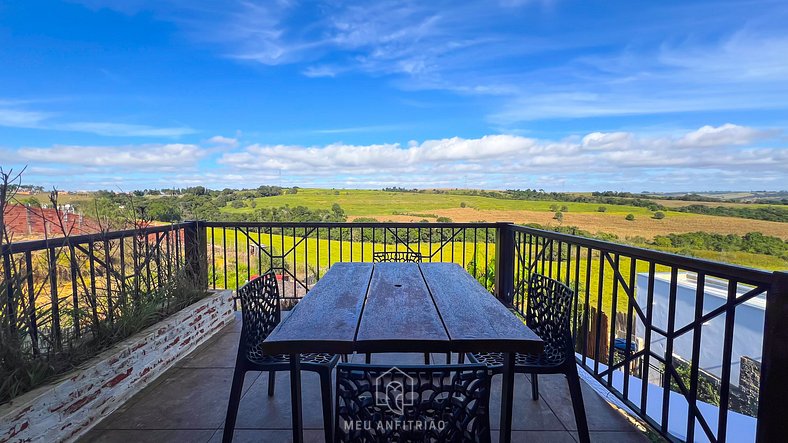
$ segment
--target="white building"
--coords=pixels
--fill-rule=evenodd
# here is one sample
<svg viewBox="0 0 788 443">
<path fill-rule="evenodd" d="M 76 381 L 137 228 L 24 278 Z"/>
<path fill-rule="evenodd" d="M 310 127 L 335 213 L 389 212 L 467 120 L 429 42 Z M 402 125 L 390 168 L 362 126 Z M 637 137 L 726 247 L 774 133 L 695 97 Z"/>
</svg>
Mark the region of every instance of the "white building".
<svg viewBox="0 0 788 443">
<path fill-rule="evenodd" d="M 731 363 L 731 384 L 738 386 L 740 358 L 746 356 L 761 362 L 765 307 L 765 295 L 762 294 L 741 304 L 735 309 L 733 343 Z M 722 313 L 704 323 L 701 334 L 700 358 L 699 362 L 702 369 L 720 378 L 721 374 L 725 321 L 726 315 Z M 678 273 L 674 331 L 694 321 L 697 283 L 696 275 L 692 273 Z M 656 273 L 654 280 L 653 309 L 653 325 L 667 331 L 670 287 L 670 273 Z M 703 315 L 726 303 L 728 282 L 707 277 L 704 288 Z M 693 332 L 689 331 L 673 341 L 673 353 L 688 361 L 692 359 Z M 646 272 L 637 275 L 636 298 L 645 315 L 647 301 L 649 276 Z M 666 341 L 666 337 L 652 331 L 651 350 L 664 356 Z M 741 296 L 753 288 L 739 284 L 737 288 L 737 296 Z M 644 340 L 644 327 L 637 325 L 637 337 Z"/>
</svg>

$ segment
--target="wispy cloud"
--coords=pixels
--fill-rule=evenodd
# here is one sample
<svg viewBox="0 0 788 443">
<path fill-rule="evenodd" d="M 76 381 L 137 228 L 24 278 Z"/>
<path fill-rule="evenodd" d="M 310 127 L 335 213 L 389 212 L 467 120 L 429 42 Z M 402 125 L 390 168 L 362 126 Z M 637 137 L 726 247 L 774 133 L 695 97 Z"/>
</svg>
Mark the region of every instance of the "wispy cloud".
<svg viewBox="0 0 788 443">
<path fill-rule="evenodd" d="M 4 102 L 0 100 L 0 126 L 7 127 L 87 133 L 105 136 L 134 137 L 178 137 L 198 132 L 191 128 L 183 126 L 171 127 L 161 127 L 135 124 L 106 122 L 61 122 L 62 118 L 57 113 L 28 110 L 17 107 L 3 106 Z M 4 103 L 15 103 L 7 101 Z"/>
</svg>

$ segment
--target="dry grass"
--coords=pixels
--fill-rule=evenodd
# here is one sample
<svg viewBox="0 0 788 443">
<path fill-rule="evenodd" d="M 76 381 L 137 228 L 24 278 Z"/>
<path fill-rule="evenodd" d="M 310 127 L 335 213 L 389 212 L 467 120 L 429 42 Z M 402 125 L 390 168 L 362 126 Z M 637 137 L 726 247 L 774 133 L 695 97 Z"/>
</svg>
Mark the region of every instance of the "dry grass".
<svg viewBox="0 0 788 443">
<path fill-rule="evenodd" d="M 622 214 L 594 213 L 579 213 L 565 212 L 562 226 L 575 226 L 593 233 L 602 232 L 614 234 L 622 238 L 640 236 L 650 240 L 656 235 L 702 231 L 724 234 L 743 234 L 754 231 L 788 240 L 788 224 L 776 222 L 694 214 L 669 215 L 664 219 L 658 220 L 637 214 L 635 221 L 627 221 Z M 537 223 L 543 225 L 558 225 L 551 212 L 507 210 L 476 210 L 471 208 L 431 209 L 435 215 L 449 217 L 455 222 L 490 221 L 503 221 L 519 223 Z M 373 217 L 384 222 L 389 220 L 399 222 L 418 221 L 422 218 L 403 215 L 380 215 Z"/>
</svg>

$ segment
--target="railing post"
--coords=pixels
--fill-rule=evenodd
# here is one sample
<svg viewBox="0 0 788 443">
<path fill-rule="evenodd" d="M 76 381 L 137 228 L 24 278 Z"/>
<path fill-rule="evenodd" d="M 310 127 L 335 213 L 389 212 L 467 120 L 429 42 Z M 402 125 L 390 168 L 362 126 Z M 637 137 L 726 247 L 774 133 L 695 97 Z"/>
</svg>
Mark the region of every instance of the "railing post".
<svg viewBox="0 0 788 443">
<path fill-rule="evenodd" d="M 761 442 L 784 441 L 788 432 L 788 367 L 788 272 L 774 272 L 772 283 L 767 293 L 760 384 L 756 441 Z"/>
<path fill-rule="evenodd" d="M 187 226 L 184 229 L 184 246 L 185 264 L 186 272 L 190 279 L 195 282 L 200 289 L 207 290 L 208 286 L 207 263 L 207 230 L 201 221 L 189 221 Z"/>
<path fill-rule="evenodd" d="M 501 301 L 509 304 L 513 303 L 514 287 L 514 232 L 512 229 L 512 223 L 506 222 L 498 222 L 496 230 L 495 265 L 495 293 L 497 298 Z"/>
</svg>

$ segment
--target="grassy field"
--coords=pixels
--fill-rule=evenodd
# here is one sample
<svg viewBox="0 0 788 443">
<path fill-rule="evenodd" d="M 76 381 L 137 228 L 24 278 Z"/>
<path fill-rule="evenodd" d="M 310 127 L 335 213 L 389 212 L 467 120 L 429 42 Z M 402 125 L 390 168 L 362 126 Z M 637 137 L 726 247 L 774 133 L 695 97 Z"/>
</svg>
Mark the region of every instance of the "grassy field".
<svg viewBox="0 0 788 443">
<path fill-rule="evenodd" d="M 656 235 L 701 231 L 725 234 L 742 234 L 755 231 L 788 240 L 788 224 L 777 222 L 705 215 L 671 211 L 665 211 L 666 217 L 661 220 L 653 219 L 653 212 L 646 208 L 623 205 L 602 205 L 594 203 L 568 203 L 544 201 L 507 200 L 484 197 L 447 194 L 415 193 L 400 193 L 366 190 L 341 190 L 299 189 L 298 193 L 255 199 L 255 207 L 305 206 L 311 209 L 330 209 L 334 203 L 338 203 L 348 215 L 350 220 L 357 217 L 371 217 L 383 221 L 418 221 L 424 218 L 434 222 L 436 217 L 448 217 L 457 222 L 484 221 L 508 221 L 518 223 L 538 223 L 542 225 L 559 225 L 549 207 L 554 206 L 569 208 L 563 214 L 562 225 L 575 226 L 593 233 L 612 233 L 622 238 L 639 236 L 650 240 Z M 229 213 L 253 212 L 247 201 L 247 206 L 242 208 L 224 207 L 221 211 Z M 636 219 L 628 222 L 624 216 L 631 213 Z M 599 206 L 605 206 L 606 212 L 598 212 Z"/>
</svg>

